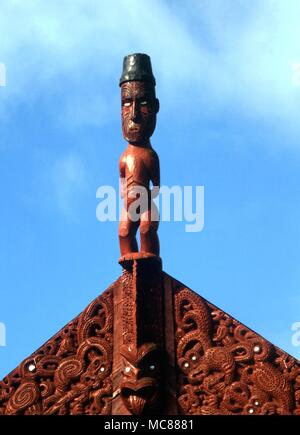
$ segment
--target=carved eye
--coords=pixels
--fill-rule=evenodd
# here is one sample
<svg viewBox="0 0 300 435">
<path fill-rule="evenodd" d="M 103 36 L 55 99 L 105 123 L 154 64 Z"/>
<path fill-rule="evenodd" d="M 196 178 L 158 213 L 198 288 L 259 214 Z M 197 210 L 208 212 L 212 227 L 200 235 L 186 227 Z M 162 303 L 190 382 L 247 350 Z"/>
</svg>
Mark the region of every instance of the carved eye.
<svg viewBox="0 0 300 435">
<path fill-rule="evenodd" d="M 36 368 L 35 364 L 31 363 L 28 367 L 28 369 L 30 372 L 34 372 Z"/>
<path fill-rule="evenodd" d="M 132 369 L 128 366 L 126 367 L 125 368 L 125 373 L 129 373 L 131 370 Z"/>
<path fill-rule="evenodd" d="M 129 102 L 124 102 L 123 105 L 125 107 L 130 107 L 131 103 Z"/>
<path fill-rule="evenodd" d="M 149 366 L 149 370 L 153 371 L 157 368 L 156 367 L 154 364 L 152 364 L 150 365 Z"/>
<path fill-rule="evenodd" d="M 142 100 L 144 101 L 141 101 L 140 105 L 143 106 L 147 105 L 148 103 L 148 101 L 146 100 Z"/>
</svg>

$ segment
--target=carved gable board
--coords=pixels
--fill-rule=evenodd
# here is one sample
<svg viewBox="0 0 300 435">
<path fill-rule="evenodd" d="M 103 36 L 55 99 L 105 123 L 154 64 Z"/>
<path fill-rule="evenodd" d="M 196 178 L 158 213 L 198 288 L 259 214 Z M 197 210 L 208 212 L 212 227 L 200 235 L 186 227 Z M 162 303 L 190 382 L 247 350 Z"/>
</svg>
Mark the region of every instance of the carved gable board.
<svg viewBox="0 0 300 435">
<path fill-rule="evenodd" d="M 0 414 L 42 414 L 46 415 L 57 414 L 109 414 L 111 410 L 111 400 L 112 388 L 111 375 L 113 350 L 112 346 L 113 330 L 113 293 L 114 285 L 97 298 L 77 317 L 63 328 L 39 349 L 26 359 L 12 372 L 0 382 Z"/>
<path fill-rule="evenodd" d="M 151 322 L 142 324 L 141 317 L 149 311 L 149 303 L 144 311 L 137 306 L 138 297 L 132 305 L 128 299 L 124 311 L 122 295 L 128 293 L 133 283 L 127 271 L 112 286 L 96 299 L 80 314 L 0 382 L 0 414 L 128 414 L 132 413 L 204 415 L 217 414 L 300 414 L 300 362 L 267 341 L 165 273 L 161 274 L 164 323 L 162 336 L 157 338 L 157 343 L 163 343 L 165 375 L 160 377 L 162 395 L 156 407 L 147 409 L 141 405 L 141 400 L 146 403 L 147 397 L 142 397 L 142 389 L 124 399 L 121 392 L 124 373 L 122 347 L 124 343 L 123 328 L 129 318 L 141 320 L 132 326 L 147 325 L 145 334 L 151 335 Z M 143 357 L 144 348 L 151 345 L 141 344 L 130 361 Z M 144 334 L 129 326 L 141 343 Z M 128 309 L 135 309 L 134 316 L 129 317 Z M 137 380 L 138 385 L 143 385 L 144 379 Z M 159 334 L 156 324 L 155 334 Z"/>
</svg>

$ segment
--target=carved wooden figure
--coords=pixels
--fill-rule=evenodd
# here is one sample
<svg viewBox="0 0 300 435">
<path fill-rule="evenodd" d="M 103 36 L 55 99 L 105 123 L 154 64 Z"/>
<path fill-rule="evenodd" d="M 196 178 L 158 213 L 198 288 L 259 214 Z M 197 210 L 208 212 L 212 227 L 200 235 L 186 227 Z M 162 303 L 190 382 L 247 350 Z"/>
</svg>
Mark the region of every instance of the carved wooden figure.
<svg viewBox="0 0 300 435">
<path fill-rule="evenodd" d="M 159 110 L 159 102 L 155 94 L 155 80 L 153 75 L 149 56 L 138 53 L 125 57 L 123 72 L 120 80 L 122 112 L 122 128 L 124 139 L 128 142 L 128 146 L 120 159 L 121 194 L 124 200 L 124 207 L 119 227 L 119 237 L 121 257 L 138 252 L 138 247 L 136 239 L 136 234 L 138 227 L 140 228 L 141 252 L 159 256 L 159 241 L 157 233 L 159 221 L 158 212 L 153 200 L 159 191 L 160 181 L 159 158 L 151 145 L 150 140 L 156 125 L 156 116 Z M 150 183 L 154 185 L 150 191 Z"/>
</svg>

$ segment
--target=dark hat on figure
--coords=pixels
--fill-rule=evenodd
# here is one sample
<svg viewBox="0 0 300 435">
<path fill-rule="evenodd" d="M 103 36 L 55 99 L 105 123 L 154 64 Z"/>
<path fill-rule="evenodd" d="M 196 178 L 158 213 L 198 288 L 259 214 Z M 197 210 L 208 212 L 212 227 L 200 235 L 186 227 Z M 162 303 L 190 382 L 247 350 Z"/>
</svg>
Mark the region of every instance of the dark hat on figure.
<svg viewBox="0 0 300 435">
<path fill-rule="evenodd" d="M 123 82 L 134 81 L 145 81 L 150 83 L 155 86 L 156 82 L 152 71 L 151 60 L 149 56 L 145 54 L 139 53 L 134 53 L 136 54 L 131 54 L 124 57 L 123 66 L 123 70 L 122 75 L 120 79 L 119 85 L 121 86 Z"/>
</svg>

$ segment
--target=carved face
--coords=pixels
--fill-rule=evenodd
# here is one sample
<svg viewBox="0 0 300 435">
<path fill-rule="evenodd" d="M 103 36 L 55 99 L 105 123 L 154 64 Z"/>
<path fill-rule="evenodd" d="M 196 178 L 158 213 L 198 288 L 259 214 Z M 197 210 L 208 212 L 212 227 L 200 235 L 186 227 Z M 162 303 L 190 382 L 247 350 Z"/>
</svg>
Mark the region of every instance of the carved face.
<svg viewBox="0 0 300 435">
<path fill-rule="evenodd" d="M 121 349 L 121 353 L 123 356 L 123 379 L 121 385 L 121 397 L 123 402 L 129 411 L 134 415 L 140 415 L 154 409 L 158 404 L 160 392 L 161 364 L 161 352 L 157 345 L 149 343 L 141 346 L 137 351 L 129 347 Z"/>
<path fill-rule="evenodd" d="M 122 128 L 124 139 L 133 144 L 143 143 L 149 140 L 155 129 L 156 123 L 156 115 L 159 109 L 159 101 L 155 97 L 155 90 L 154 86 L 146 82 L 138 81 L 124 82 L 121 87 L 122 120 Z"/>
</svg>

